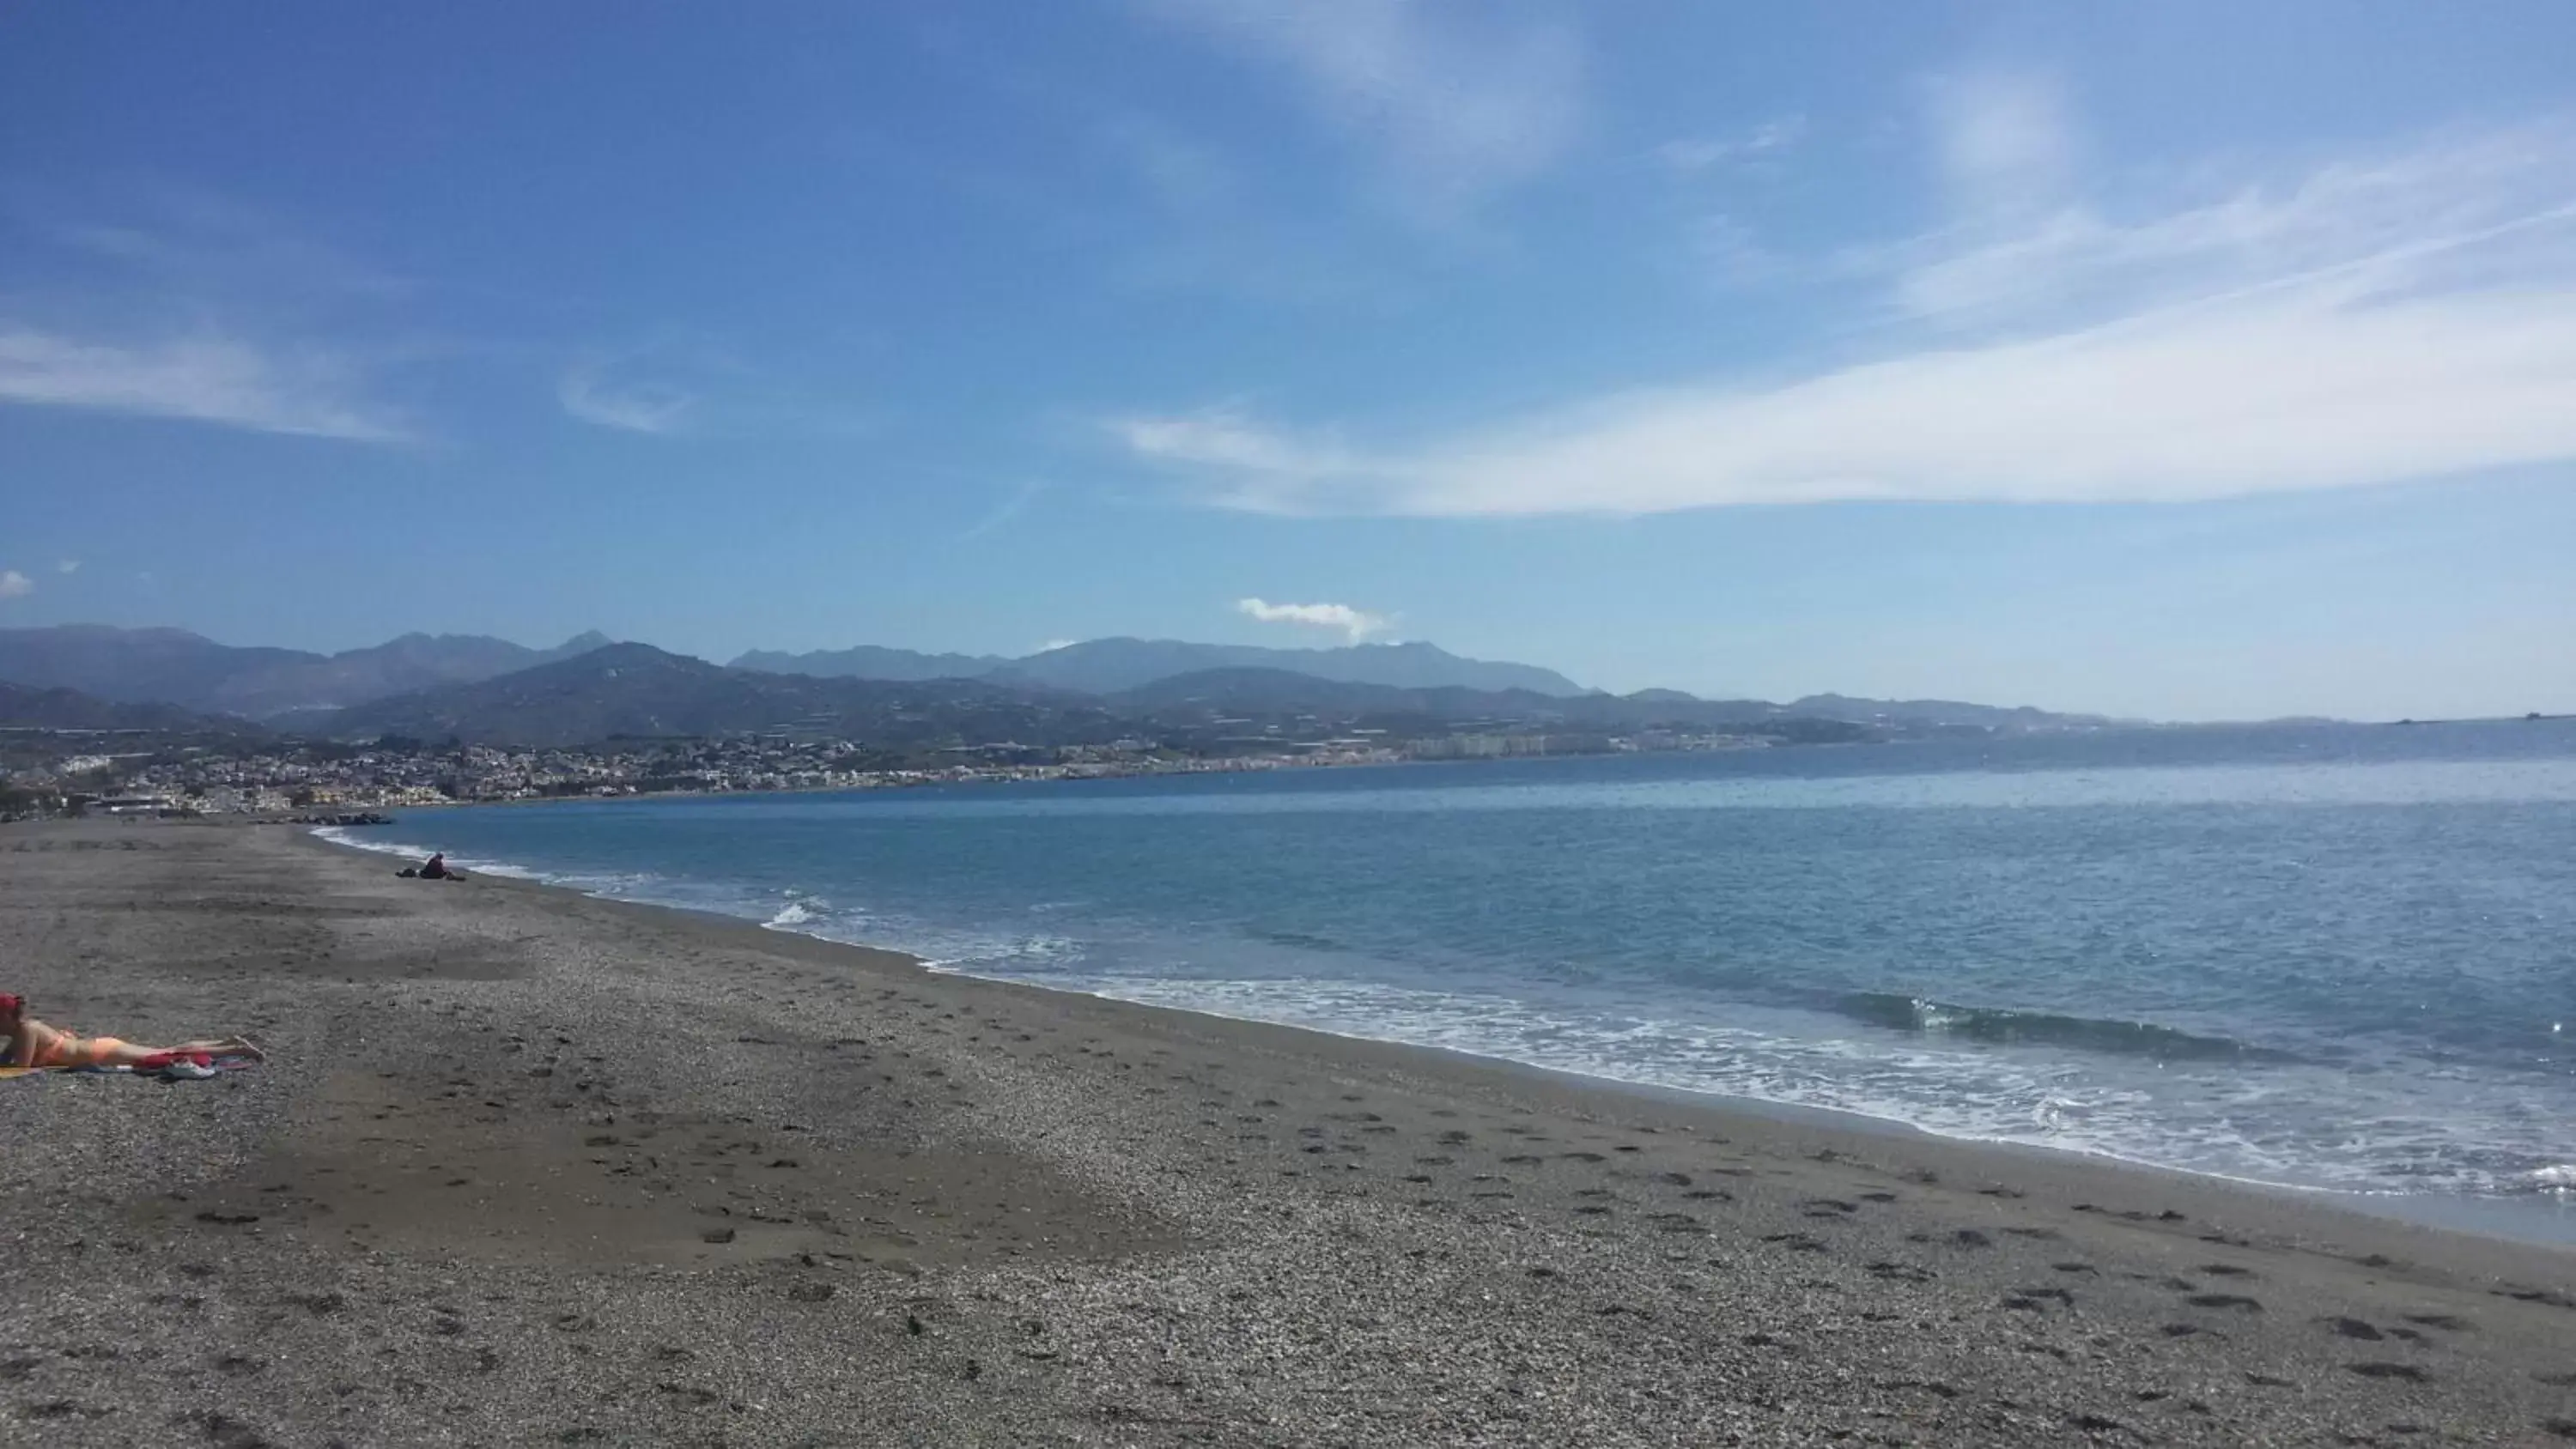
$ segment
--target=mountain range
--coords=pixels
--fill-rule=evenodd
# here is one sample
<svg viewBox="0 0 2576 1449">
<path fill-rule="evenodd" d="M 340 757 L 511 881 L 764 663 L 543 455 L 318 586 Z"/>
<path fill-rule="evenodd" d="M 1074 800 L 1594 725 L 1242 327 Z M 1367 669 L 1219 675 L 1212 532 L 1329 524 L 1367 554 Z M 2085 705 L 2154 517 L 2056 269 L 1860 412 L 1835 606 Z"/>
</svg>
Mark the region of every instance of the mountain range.
<svg viewBox="0 0 2576 1449">
<path fill-rule="evenodd" d="M 1523 690 L 1549 696 L 1575 696 L 1587 691 L 1560 673 L 1535 666 L 1468 659 L 1423 642 L 1327 648 L 1277 648 L 1116 637 L 1073 643 L 1019 658 L 922 653 L 871 646 L 797 654 L 753 650 L 732 660 L 732 667 L 766 672 L 890 680 L 972 678 L 1107 696 L 1176 676 L 1227 668 L 1255 668 L 1287 671 L 1330 681 L 1407 688 L 1453 687 L 1492 691 Z"/>
<path fill-rule="evenodd" d="M 418 634 L 339 654 L 227 646 L 183 630 L 79 625 L 0 631 L 0 678 L 21 687 L 0 696 L 0 722 L 59 727 L 207 727 L 178 713 L 155 726 L 115 709 L 146 706 L 259 721 L 280 731 L 353 739 L 388 735 L 530 745 L 576 745 L 614 737 L 716 735 L 796 727 L 903 748 L 1016 740 L 1031 744 L 1102 743 L 1147 724 L 1196 739 L 1234 738 L 1248 722 L 1291 737 L 1327 727 L 1451 732 L 1497 721 L 1571 731 L 1744 730 L 1802 738 L 1844 738 L 1787 723 L 1826 721 L 1880 732 L 2092 726 L 2110 721 L 1946 701 L 1882 701 L 1823 694 L 1793 701 L 1705 700 L 1669 689 L 1610 696 L 1533 666 L 1461 658 L 1429 644 L 1277 649 L 1118 638 L 1097 640 L 1014 659 L 865 648 L 802 656 L 752 652 L 728 667 L 590 633 L 543 651 L 484 636 Z"/>
<path fill-rule="evenodd" d="M 144 731 L 169 734 L 214 734 L 255 737 L 268 731 L 240 717 L 203 715 L 166 703 L 108 701 L 68 688 L 37 688 L 0 681 L 0 729 L 55 731 Z"/>
<path fill-rule="evenodd" d="M 799 731 L 867 741 L 872 747 L 908 749 L 1012 740 L 1051 744 L 1105 743 L 1126 732 L 1128 725 L 1094 698 L 1046 695 L 973 680 L 884 681 L 783 674 L 732 668 L 634 643 L 620 643 L 483 681 L 444 685 L 375 700 L 337 713 L 325 730 L 337 738 L 401 737 L 543 747 L 577 746 L 619 738 L 698 737 L 773 731 Z"/>
<path fill-rule="evenodd" d="M 48 628 L 0 630 L 0 679 L 31 687 L 71 689 L 110 702 L 173 704 L 194 711 L 269 720 L 291 715 L 311 715 L 438 684 L 477 681 L 589 652 L 611 641 L 592 632 L 541 651 L 489 636 L 409 634 L 379 645 L 329 655 L 278 648 L 231 646 L 176 628 L 125 629 L 96 625 L 67 625 Z"/>
</svg>

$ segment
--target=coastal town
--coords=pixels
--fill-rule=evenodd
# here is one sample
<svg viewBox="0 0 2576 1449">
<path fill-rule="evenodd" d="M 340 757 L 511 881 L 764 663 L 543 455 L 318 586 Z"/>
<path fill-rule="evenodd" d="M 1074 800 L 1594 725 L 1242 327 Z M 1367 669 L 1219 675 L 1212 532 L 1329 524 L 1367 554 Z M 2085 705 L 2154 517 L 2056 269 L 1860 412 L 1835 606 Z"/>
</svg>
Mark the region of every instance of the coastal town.
<svg viewBox="0 0 2576 1449">
<path fill-rule="evenodd" d="M 1092 745 L 1036 746 L 1006 741 L 889 753 L 852 740 L 773 733 L 721 739 L 641 742 L 545 749 L 386 740 L 364 745 L 305 740 L 172 738 L 141 731 L 0 730 L 0 820 L 70 813 L 271 814 L 589 797 L 898 788 L 928 785 L 1352 767 L 1436 760 L 1472 760 L 1762 747 L 1775 741 L 1766 735 L 1653 731 L 1626 735 L 1471 732 L 1400 740 L 1378 733 L 1238 738 L 1210 751 L 1139 737 Z"/>
</svg>

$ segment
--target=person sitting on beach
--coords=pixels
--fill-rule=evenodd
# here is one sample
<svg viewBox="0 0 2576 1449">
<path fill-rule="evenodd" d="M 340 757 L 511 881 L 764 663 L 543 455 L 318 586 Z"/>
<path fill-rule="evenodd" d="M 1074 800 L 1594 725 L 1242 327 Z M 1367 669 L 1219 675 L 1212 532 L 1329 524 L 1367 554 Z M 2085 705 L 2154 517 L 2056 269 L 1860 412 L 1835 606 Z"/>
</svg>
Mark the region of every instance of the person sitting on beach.
<svg viewBox="0 0 2576 1449">
<path fill-rule="evenodd" d="M 190 1042 L 173 1047 L 143 1046 L 104 1036 L 83 1038 L 28 1016 L 22 996 L 0 993 L 0 1032 L 6 1032 L 7 1049 L 0 1057 L 0 1065 L 19 1067 L 109 1067 L 165 1064 L 169 1059 L 189 1057 L 264 1059 L 264 1053 L 243 1037 Z"/>
<path fill-rule="evenodd" d="M 419 869 L 419 877 L 425 879 L 445 879 L 450 873 L 445 863 L 443 852 L 434 853 Z"/>
</svg>

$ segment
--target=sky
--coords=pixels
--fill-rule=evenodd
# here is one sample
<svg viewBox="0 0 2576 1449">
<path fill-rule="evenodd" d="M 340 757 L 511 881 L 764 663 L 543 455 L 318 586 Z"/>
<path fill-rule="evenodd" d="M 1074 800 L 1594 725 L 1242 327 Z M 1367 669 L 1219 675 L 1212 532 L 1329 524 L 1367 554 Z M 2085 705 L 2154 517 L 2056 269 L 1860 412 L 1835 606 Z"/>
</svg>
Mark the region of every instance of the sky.
<svg viewBox="0 0 2576 1449">
<path fill-rule="evenodd" d="M 179 624 L 227 642 L 342 650 L 418 629 L 553 643 L 587 628 L 703 656 L 872 644 L 1010 655 L 1110 634 L 1303 645 L 1419 639 L 1620 690 L 1943 697 L 2168 719 L 2576 712 L 2576 11 L 2557 0 L 2217 3 L 1772 6 L 1135 0 L 887 5 L 137 3 L 11 7 L 0 19 L 0 624 Z"/>
</svg>

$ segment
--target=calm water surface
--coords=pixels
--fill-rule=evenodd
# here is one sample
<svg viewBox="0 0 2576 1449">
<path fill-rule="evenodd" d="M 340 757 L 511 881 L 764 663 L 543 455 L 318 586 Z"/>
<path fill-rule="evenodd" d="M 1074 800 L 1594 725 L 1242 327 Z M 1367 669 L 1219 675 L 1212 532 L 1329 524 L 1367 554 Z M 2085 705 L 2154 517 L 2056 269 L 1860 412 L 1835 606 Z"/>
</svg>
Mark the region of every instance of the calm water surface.
<svg viewBox="0 0 2576 1449">
<path fill-rule="evenodd" d="M 355 841 L 521 871 L 607 895 L 730 913 L 792 931 L 908 949 L 959 972 L 1468 1051 L 1621 1080 L 1871 1114 L 1944 1134 L 2058 1147 L 2358 1197 L 2356 1204 L 2457 1210 L 2526 1236 L 2576 1237 L 2576 723 L 2157 731 L 2086 737 L 850 793 L 417 812 Z"/>
</svg>

